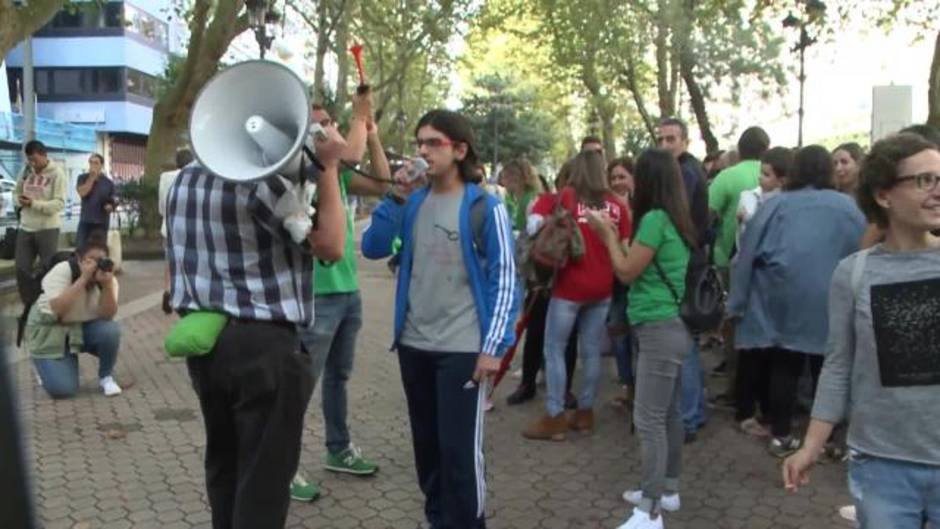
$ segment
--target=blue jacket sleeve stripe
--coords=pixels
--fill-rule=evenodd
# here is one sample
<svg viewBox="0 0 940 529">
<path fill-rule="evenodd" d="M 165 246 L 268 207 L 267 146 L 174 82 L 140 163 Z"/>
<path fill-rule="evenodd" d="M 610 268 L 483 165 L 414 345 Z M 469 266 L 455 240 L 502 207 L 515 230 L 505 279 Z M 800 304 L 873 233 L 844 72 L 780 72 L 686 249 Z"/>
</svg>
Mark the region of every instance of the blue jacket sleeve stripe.
<svg viewBox="0 0 940 529">
<path fill-rule="evenodd" d="M 493 209 L 497 240 L 498 255 L 488 263 L 488 268 L 498 267 L 497 292 L 494 309 L 487 338 L 484 343 L 483 352 L 492 355 L 498 355 L 502 341 L 506 335 L 511 316 L 515 285 L 515 265 L 511 240 L 509 236 L 509 219 L 505 208 L 500 202 Z"/>
</svg>

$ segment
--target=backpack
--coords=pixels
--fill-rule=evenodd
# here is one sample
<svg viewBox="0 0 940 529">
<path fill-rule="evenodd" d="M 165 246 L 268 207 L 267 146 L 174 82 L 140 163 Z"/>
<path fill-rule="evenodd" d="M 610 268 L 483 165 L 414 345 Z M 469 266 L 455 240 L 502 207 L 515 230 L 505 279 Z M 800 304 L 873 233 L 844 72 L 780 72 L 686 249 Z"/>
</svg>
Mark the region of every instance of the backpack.
<svg viewBox="0 0 940 529">
<path fill-rule="evenodd" d="M 64 261 L 68 262 L 71 270 L 72 284 L 81 276 L 81 269 L 77 258 L 73 252 L 67 251 L 61 251 L 52 255 L 49 260 L 43 263 L 39 271 L 30 279 L 30 286 L 23 301 L 24 309 L 18 320 L 17 334 L 16 343 L 18 347 L 21 345 L 29 312 L 42 293 L 42 289 L 41 285 L 44 278 L 55 266 Z"/>
<path fill-rule="evenodd" d="M 699 334 L 713 331 L 720 327 L 724 317 L 726 293 L 722 279 L 713 263 L 711 245 L 705 252 L 697 252 L 693 250 L 690 256 L 685 281 L 686 288 L 684 297 L 680 300 L 673 284 L 667 277 L 658 261 L 654 258 L 653 263 L 658 274 L 669 290 L 679 308 L 679 316 L 692 334 Z"/>
<path fill-rule="evenodd" d="M 569 210 L 563 206 L 560 192 L 556 197 L 552 212 L 533 236 L 521 235 L 517 243 L 517 263 L 520 269 L 522 278 L 530 289 L 551 288 L 559 271 L 567 265 L 570 260 L 579 260 L 585 253 L 585 244 L 576 220 Z"/>
</svg>

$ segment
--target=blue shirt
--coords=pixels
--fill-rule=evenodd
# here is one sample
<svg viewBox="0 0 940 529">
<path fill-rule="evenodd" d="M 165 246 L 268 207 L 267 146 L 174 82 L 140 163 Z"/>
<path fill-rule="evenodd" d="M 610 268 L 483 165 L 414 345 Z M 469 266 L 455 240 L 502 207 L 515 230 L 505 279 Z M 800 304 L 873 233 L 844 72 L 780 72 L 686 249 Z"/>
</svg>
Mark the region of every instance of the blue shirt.
<svg viewBox="0 0 940 529">
<path fill-rule="evenodd" d="M 836 191 L 808 188 L 782 193 L 763 204 L 750 222 L 742 238 L 740 252 L 732 264 L 731 289 L 728 310 L 731 315 L 740 319 L 736 327 L 735 346 L 740 349 L 779 347 L 787 350 L 820 355 L 824 353 L 828 330 L 828 295 L 833 272 L 840 261 L 857 250 L 866 225 L 864 216 L 851 198 Z"/>
<path fill-rule="evenodd" d="M 106 204 L 113 204 L 114 200 L 114 183 L 105 174 L 100 174 L 89 193 L 81 199 L 81 207 L 80 222 L 84 223 L 105 225 L 109 223 L 110 213 L 104 209 Z M 84 173 L 78 177 L 77 185 L 81 186 L 89 177 L 89 173 Z"/>
</svg>

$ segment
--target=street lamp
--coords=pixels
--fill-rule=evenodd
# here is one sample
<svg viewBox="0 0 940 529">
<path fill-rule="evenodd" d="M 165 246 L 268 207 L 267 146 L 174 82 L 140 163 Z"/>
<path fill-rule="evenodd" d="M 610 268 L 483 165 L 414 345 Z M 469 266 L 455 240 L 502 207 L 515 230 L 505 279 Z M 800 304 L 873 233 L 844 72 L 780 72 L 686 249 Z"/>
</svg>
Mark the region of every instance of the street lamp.
<svg viewBox="0 0 940 529">
<path fill-rule="evenodd" d="M 278 13 L 270 9 L 268 4 L 269 0 L 246 0 L 246 5 L 248 12 L 249 24 L 255 34 L 256 41 L 259 46 L 261 60 L 265 58 L 266 51 L 270 49 L 275 37 L 276 26 L 280 19 Z"/>
<path fill-rule="evenodd" d="M 791 12 L 782 22 L 784 28 L 799 28 L 800 32 L 799 42 L 791 50 L 795 52 L 799 50 L 800 70 L 799 79 L 800 89 L 798 117 L 799 121 L 798 130 L 798 145 L 800 148 L 803 144 L 804 100 L 805 82 L 806 78 L 805 71 L 805 49 L 817 42 L 816 37 L 810 37 L 807 31 L 807 26 L 814 23 L 825 13 L 826 7 L 825 3 L 820 0 L 803 0 L 805 16 L 800 19 Z"/>
</svg>

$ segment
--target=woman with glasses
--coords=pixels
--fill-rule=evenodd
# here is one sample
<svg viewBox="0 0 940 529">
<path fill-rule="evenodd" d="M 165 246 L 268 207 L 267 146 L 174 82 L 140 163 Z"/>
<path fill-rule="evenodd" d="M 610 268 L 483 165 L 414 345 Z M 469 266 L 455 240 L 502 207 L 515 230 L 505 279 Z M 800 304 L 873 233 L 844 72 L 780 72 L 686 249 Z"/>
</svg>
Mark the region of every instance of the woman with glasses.
<svg viewBox="0 0 940 529">
<path fill-rule="evenodd" d="M 920 136 L 902 133 L 877 142 L 865 159 L 860 173 L 859 202 L 868 219 L 886 231 L 885 241 L 843 260 L 834 271 L 829 299 L 829 333 L 825 360 L 808 431 L 801 449 L 784 462 L 783 475 L 786 488 L 792 491 L 808 483 L 809 470 L 817 461 L 835 425 L 848 418 L 849 484 L 861 529 L 920 529 L 940 525 L 940 336 L 937 325 L 940 314 L 940 238 L 931 233 L 940 228 L 940 150 Z"/>
<path fill-rule="evenodd" d="M 833 271 L 841 260 L 857 250 L 865 227 L 864 217 L 853 199 L 833 189 L 834 164 L 828 150 L 820 146 L 808 146 L 796 152 L 782 193 L 766 202 L 752 219 L 743 235 L 738 257 L 733 266 L 728 312 L 736 321 L 735 343 L 737 348 L 747 350 L 750 364 L 769 370 L 769 403 L 771 434 L 768 450 L 777 457 L 785 457 L 798 449 L 799 443 L 791 431 L 799 380 L 808 359 L 815 382 L 822 365 L 827 333 L 827 294 Z M 752 400 L 765 389 L 758 377 L 738 384 L 739 398 Z"/>
</svg>

